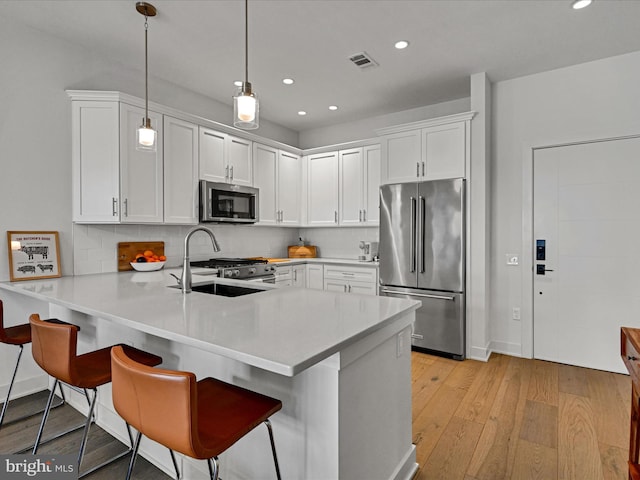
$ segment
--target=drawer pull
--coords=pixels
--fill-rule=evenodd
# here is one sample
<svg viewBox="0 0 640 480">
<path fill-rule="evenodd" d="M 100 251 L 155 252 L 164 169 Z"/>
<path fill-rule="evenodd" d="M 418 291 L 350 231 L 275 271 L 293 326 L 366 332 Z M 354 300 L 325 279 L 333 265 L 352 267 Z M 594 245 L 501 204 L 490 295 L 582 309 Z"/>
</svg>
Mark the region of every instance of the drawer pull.
<svg viewBox="0 0 640 480">
<path fill-rule="evenodd" d="M 635 361 L 639 359 L 638 358 L 634 356 L 629 355 L 628 354 L 627 359 L 631 361 Z"/>
</svg>

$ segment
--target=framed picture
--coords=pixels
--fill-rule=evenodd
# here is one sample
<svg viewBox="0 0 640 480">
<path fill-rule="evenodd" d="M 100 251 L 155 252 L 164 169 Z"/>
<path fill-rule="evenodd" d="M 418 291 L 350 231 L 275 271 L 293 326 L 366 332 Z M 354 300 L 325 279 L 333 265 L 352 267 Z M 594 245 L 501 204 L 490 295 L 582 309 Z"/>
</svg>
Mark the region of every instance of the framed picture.
<svg viewBox="0 0 640 480">
<path fill-rule="evenodd" d="M 17 281 L 38 279 L 60 277 L 61 275 L 58 231 L 7 231 L 10 277 L 10 281 Z"/>
</svg>

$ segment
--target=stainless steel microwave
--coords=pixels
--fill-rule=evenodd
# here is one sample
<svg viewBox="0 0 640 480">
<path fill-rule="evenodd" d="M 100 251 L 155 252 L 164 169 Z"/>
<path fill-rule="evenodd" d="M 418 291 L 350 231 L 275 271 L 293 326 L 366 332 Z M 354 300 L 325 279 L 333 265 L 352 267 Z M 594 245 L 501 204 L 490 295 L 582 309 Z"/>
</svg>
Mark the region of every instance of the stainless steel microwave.
<svg viewBox="0 0 640 480">
<path fill-rule="evenodd" d="M 210 182 L 205 180 L 200 180 L 200 222 L 207 222 L 256 223 L 259 219 L 258 189 L 250 187 L 223 183 Z"/>
</svg>

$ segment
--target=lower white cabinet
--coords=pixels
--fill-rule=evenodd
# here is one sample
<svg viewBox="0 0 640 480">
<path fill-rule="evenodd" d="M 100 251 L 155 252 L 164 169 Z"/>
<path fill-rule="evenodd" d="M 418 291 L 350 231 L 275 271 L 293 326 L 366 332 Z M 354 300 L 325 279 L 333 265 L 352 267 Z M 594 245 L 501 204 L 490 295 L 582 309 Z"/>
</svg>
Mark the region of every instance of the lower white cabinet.
<svg viewBox="0 0 640 480">
<path fill-rule="evenodd" d="M 336 291 L 346 293 L 356 293 L 372 295 L 377 295 L 377 269 L 366 267 L 357 267 L 338 265 L 324 265 L 324 289 L 328 291 Z"/>
<path fill-rule="evenodd" d="M 276 265 L 275 276 L 275 284 L 279 286 L 293 286 L 293 281 L 292 266 L 280 266 Z"/>
<path fill-rule="evenodd" d="M 292 265 L 292 286 L 296 287 L 305 288 L 307 283 L 306 282 L 306 265 Z"/>
<path fill-rule="evenodd" d="M 307 264 L 306 275 L 306 288 L 322 290 L 324 289 L 324 265 L 320 264 Z"/>
</svg>

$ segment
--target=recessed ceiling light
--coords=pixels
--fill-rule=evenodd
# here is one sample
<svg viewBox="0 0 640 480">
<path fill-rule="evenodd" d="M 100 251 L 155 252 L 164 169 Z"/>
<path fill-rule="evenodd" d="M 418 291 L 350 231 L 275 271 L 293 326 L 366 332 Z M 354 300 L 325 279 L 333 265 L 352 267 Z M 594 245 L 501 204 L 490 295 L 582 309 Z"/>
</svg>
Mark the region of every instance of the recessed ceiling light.
<svg viewBox="0 0 640 480">
<path fill-rule="evenodd" d="M 290 78 L 285 78 L 282 80 L 283 84 L 288 85 L 292 85 L 294 82 L 294 80 Z"/>
<path fill-rule="evenodd" d="M 410 42 L 402 40 L 395 43 L 395 48 L 398 49 L 403 49 L 408 47 Z"/>
<path fill-rule="evenodd" d="M 588 6 L 592 3 L 592 0 L 575 0 L 572 4 L 572 8 L 577 10 L 580 9 L 584 8 Z"/>
<path fill-rule="evenodd" d="M 333 111 L 338 110 L 338 106 L 334 105 L 332 105 L 328 107 L 329 109 L 329 110 Z"/>
<path fill-rule="evenodd" d="M 307 114 L 307 112 L 305 111 L 298 111 L 298 115 L 303 116 Z"/>
<path fill-rule="evenodd" d="M 241 81 L 234 81 L 234 85 L 238 87 L 242 87 L 243 82 Z"/>
</svg>

